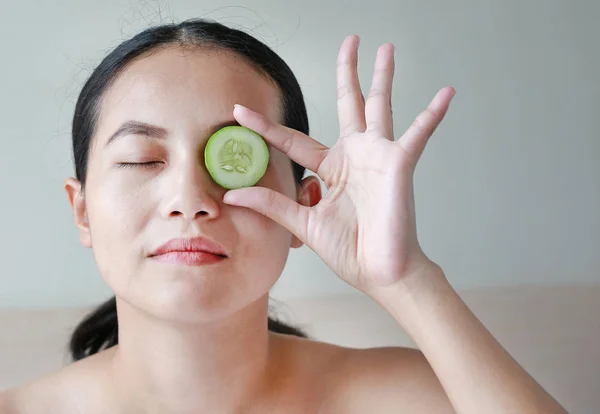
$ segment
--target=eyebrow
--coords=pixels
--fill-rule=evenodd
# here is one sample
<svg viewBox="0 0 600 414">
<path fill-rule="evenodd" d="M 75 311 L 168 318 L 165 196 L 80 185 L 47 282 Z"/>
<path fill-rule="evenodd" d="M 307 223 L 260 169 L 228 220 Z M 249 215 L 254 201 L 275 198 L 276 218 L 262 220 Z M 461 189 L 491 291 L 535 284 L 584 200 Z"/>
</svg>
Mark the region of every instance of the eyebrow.
<svg viewBox="0 0 600 414">
<path fill-rule="evenodd" d="M 110 136 L 105 145 L 105 147 L 112 143 L 114 141 L 121 137 L 132 134 L 144 136 L 149 138 L 164 139 L 168 136 L 168 130 L 158 126 L 134 120 L 130 120 L 125 122 Z M 215 125 L 214 124 L 210 131 L 210 135 L 211 135 L 220 129 L 229 126 L 241 126 L 236 120 L 228 120 Z"/>
</svg>

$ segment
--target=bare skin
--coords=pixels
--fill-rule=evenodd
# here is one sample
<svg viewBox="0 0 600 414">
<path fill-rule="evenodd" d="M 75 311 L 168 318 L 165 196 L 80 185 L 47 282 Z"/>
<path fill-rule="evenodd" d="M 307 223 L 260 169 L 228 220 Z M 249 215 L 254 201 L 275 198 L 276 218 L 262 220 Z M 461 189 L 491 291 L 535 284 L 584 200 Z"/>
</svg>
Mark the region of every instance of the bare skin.
<svg viewBox="0 0 600 414">
<path fill-rule="evenodd" d="M 279 366 L 272 371 L 268 388 L 256 394 L 255 399 L 230 411 L 219 409 L 212 411 L 201 408 L 200 413 L 308 413 L 323 414 L 332 413 L 396 412 L 400 407 L 404 413 L 420 413 L 424 412 L 447 413 L 454 412 L 435 376 L 420 352 L 410 349 L 395 347 L 364 349 L 352 349 L 307 339 L 272 333 L 271 337 L 274 349 L 273 356 Z M 58 372 L 43 377 L 3 394 L 6 407 L 1 414 L 40 414 L 49 412 L 48 407 L 52 407 L 52 412 L 98 414 L 109 412 L 134 414 L 138 411 L 128 411 L 115 397 L 115 390 L 109 379 L 107 369 L 115 353 L 114 347 L 72 365 Z M 145 414 L 165 411 L 139 411 Z M 396 367 L 395 372 L 389 367 Z"/>
</svg>

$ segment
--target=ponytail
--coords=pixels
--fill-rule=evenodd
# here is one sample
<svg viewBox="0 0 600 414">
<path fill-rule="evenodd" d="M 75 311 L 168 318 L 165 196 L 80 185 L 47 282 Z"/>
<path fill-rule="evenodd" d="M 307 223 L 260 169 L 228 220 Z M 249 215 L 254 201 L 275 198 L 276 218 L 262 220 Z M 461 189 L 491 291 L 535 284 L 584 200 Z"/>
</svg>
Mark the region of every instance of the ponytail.
<svg viewBox="0 0 600 414">
<path fill-rule="evenodd" d="M 116 298 L 112 297 L 90 313 L 81 321 L 75 329 L 71 337 L 69 344 L 69 348 L 73 361 L 77 361 L 97 353 L 118 344 L 118 326 L 116 302 Z M 299 329 L 269 317 L 268 320 L 268 330 L 273 332 L 307 338 L 307 335 Z"/>
</svg>

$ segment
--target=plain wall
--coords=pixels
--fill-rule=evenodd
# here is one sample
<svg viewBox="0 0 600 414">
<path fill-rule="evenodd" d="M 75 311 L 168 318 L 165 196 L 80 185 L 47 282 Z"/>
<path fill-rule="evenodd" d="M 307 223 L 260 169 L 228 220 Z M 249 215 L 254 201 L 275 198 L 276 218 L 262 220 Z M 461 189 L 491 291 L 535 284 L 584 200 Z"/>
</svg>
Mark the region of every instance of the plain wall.
<svg viewBox="0 0 600 414">
<path fill-rule="evenodd" d="M 346 2 L 302 1 L 244 1 L 242 6 L 221 1 L 131 1 L 19 0 L 4 4 L 0 16 L 0 42 L 2 57 L 0 68 L 0 192 L 0 307 L 80 306 L 98 302 L 111 294 L 98 273 L 91 250 L 81 247 L 63 186 L 64 178 L 73 175 L 69 122 L 84 78 L 110 49 L 147 26 L 192 17 L 207 17 L 248 30 L 275 49 L 293 68 L 305 93 L 313 136 L 330 146 L 337 139 L 337 113 L 335 103 L 335 59 L 343 37 L 354 32 L 361 36 L 360 66 L 362 87 L 368 91 L 376 49 L 385 41 L 396 44 L 396 74 L 393 99 L 395 132 L 398 137 L 441 87 L 451 85 L 458 91 L 447 117 L 429 143 L 417 169 L 415 184 L 419 238 L 426 252 L 443 267 L 452 283 L 459 288 L 600 281 L 600 139 L 597 128 L 600 90 L 599 1 L 403 1 L 379 0 Z M 337 278 L 311 250 L 304 248 L 292 252 L 287 268 L 272 292 L 278 298 L 353 292 L 352 288 Z"/>
</svg>

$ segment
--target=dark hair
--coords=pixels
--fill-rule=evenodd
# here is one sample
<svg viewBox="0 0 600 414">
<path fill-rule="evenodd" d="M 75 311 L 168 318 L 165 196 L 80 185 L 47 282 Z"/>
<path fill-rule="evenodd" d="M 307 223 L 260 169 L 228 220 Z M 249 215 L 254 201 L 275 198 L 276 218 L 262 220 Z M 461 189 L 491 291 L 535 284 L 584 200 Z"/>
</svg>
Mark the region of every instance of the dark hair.
<svg viewBox="0 0 600 414">
<path fill-rule="evenodd" d="M 172 46 L 209 48 L 230 51 L 241 57 L 261 74 L 274 83 L 281 95 L 280 105 L 283 118 L 282 123 L 286 126 L 308 134 L 309 130 L 307 111 L 301 89 L 291 69 L 274 51 L 251 35 L 216 22 L 202 19 L 190 19 L 177 24 L 168 24 L 149 28 L 120 44 L 101 61 L 84 85 L 77 101 L 72 124 L 72 140 L 76 178 L 81 182 L 82 192 L 85 188 L 88 159 L 91 141 L 97 125 L 101 100 L 103 95 L 127 65 L 137 58 L 164 47 Z M 82 319 L 75 329 L 70 340 L 69 347 L 72 358 L 76 361 L 118 344 L 118 328 L 116 300 L 114 296 Z M 267 325 L 270 331 L 304 337 L 308 336 L 300 330 L 270 317 Z M 304 175 L 306 169 L 292 161 L 295 182 L 299 183 Z"/>
</svg>

